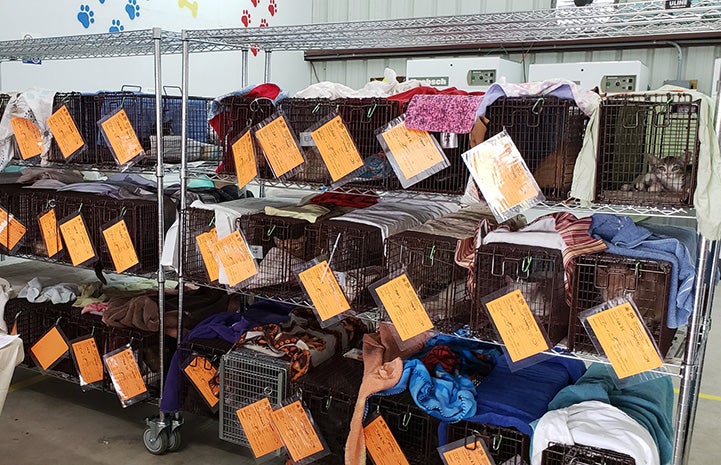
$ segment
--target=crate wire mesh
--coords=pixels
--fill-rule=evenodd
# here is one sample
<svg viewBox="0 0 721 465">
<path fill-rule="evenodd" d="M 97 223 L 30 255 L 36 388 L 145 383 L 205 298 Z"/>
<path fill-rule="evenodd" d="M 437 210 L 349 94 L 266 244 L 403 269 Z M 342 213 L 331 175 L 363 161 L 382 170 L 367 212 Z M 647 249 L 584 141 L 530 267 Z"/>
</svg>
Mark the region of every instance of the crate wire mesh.
<svg viewBox="0 0 721 465">
<path fill-rule="evenodd" d="M 240 349 L 231 351 L 222 357 L 220 373 L 220 393 L 219 438 L 226 441 L 248 447 L 249 443 L 243 431 L 236 413 L 237 410 L 265 397 L 269 398 L 271 405 L 277 405 L 289 395 L 289 362 L 285 359 L 278 359 L 247 349 Z"/>
<path fill-rule="evenodd" d="M 473 297 L 470 330 L 481 338 L 492 340 L 497 338 L 490 319 L 481 301 L 484 296 L 511 286 L 513 290 L 520 290 L 534 315 L 548 334 L 551 343 L 555 344 L 567 336 L 569 311 L 565 296 L 564 279 L 564 269 L 560 251 L 538 247 L 497 243 L 481 245 L 476 252 L 474 282 L 475 287 Z"/>
<path fill-rule="evenodd" d="M 390 275 L 404 270 L 414 285 L 425 308 L 437 329 L 452 332 L 469 321 L 471 304 L 467 289 L 468 271 L 455 263 L 455 252 L 458 239 L 450 237 L 413 231 L 405 231 L 389 237 L 386 241 L 385 269 Z"/>
<path fill-rule="evenodd" d="M 273 102 L 266 98 L 253 99 L 235 95 L 227 97 L 220 101 L 221 109 L 218 119 L 218 137 L 222 150 L 222 173 L 235 174 L 235 165 L 232 150 L 232 145 L 235 140 L 244 130 L 257 124 L 269 117 L 275 112 L 276 108 Z M 258 165 L 259 177 L 265 179 L 271 179 L 272 175 L 269 167 L 265 161 L 260 148 L 257 144 L 255 149 Z"/>
<path fill-rule="evenodd" d="M 188 207 L 184 216 L 185 226 L 185 231 L 181 246 L 184 247 L 183 266 L 183 275 L 188 281 L 198 283 L 207 284 L 211 283 L 206 270 L 204 261 L 196 240 L 197 236 L 208 231 L 212 228 L 215 218 L 215 214 L 213 210 Z"/>
<path fill-rule="evenodd" d="M 524 434 L 515 429 L 486 424 L 473 423 L 464 421 L 448 425 L 447 443 L 449 443 L 472 436 L 482 439 L 485 443 L 490 454 L 496 464 L 503 464 L 517 456 L 521 458 L 521 462 L 513 461 L 510 463 L 519 464 L 527 464 L 529 455 L 530 445 L 530 437 Z"/>
<path fill-rule="evenodd" d="M 80 315 L 80 308 L 73 308 L 71 304 L 31 303 L 24 299 L 17 298 L 9 300 L 6 307 L 5 318 L 9 328 L 16 324 L 18 333 L 23 341 L 25 352 L 29 353 L 30 348 L 51 328 L 57 324 L 69 340 L 91 335 L 95 338 L 101 356 L 126 345 L 130 344 L 144 380 L 146 383 L 151 400 L 159 398 L 160 375 L 159 354 L 159 341 L 157 333 L 150 333 L 132 329 L 109 327 L 104 324 L 99 316 L 90 314 Z M 78 375 L 70 355 L 48 371 L 48 375 L 74 382 L 79 382 Z M 102 389 L 108 392 L 114 392 L 114 387 L 107 373 L 105 372 Z M 24 366 L 33 368 L 34 364 L 30 357 L 25 357 Z"/>
<path fill-rule="evenodd" d="M 381 230 L 375 226 L 339 220 L 320 220 L 310 227 L 317 238 L 315 256 L 333 253 L 332 259 L 328 264 L 339 278 L 339 282 L 352 308 L 357 311 L 362 311 L 376 306 L 366 288 L 383 275 L 383 265 L 384 251 Z"/>
<path fill-rule="evenodd" d="M 570 315 L 568 344 L 570 350 L 596 351 L 578 316 L 579 313 L 616 297 L 631 295 L 662 354 L 665 355 L 673 341 L 675 330 L 667 327 L 665 323 L 668 309 L 671 266 L 668 262 L 631 258 L 605 253 L 577 257 L 574 273 L 573 286 L 573 303 Z"/>
<path fill-rule="evenodd" d="M 667 94 L 621 95 L 609 96 L 602 100 L 600 109 L 596 185 L 596 202 L 603 203 L 662 207 L 692 207 L 695 187 L 698 155 L 700 149 L 699 132 L 700 101 L 694 101 L 689 94 L 681 93 Z"/>
<path fill-rule="evenodd" d="M 319 430 L 329 447 L 331 455 L 323 460 L 323 463 L 335 464 L 343 462 L 345 444 L 350 430 L 350 424 L 363 374 L 363 366 L 362 362 L 342 357 L 337 357 L 325 362 L 300 378 L 294 384 L 294 391 L 299 392 L 303 401 L 310 411 Z"/>
<path fill-rule="evenodd" d="M 552 444 L 543 451 L 541 462 L 542 465 L 580 465 L 584 464 L 593 465 L 636 465 L 635 461 L 632 457 L 618 452 L 590 447 L 578 444 L 574 445 Z"/>
<path fill-rule="evenodd" d="M 588 118 L 572 101 L 550 96 L 544 97 L 501 97 L 488 106 L 486 116 L 489 120 L 487 137 L 492 137 L 505 129 L 519 150 L 523 158 L 547 200 L 566 200 L 570 191 L 575 163 L 583 143 L 585 128 Z"/>
<path fill-rule="evenodd" d="M 66 106 L 74 122 L 86 145 L 86 150 L 70 159 L 69 162 L 75 164 L 95 164 L 101 161 L 97 158 L 96 154 L 98 145 L 98 131 L 96 122 L 100 119 L 96 100 L 93 95 L 76 92 L 69 92 L 67 93 L 56 93 L 54 99 L 53 108 L 53 112 L 58 111 L 62 106 Z M 65 162 L 65 158 L 55 140 L 53 138 L 48 158 L 51 162 Z M 113 162 L 110 158 L 107 162 Z"/>
<path fill-rule="evenodd" d="M 233 344 L 221 339 L 195 339 L 188 341 L 182 341 L 177 349 L 182 364 L 194 354 L 205 357 L 217 369 L 219 369 L 222 356 L 228 352 L 231 348 Z M 214 417 L 216 416 L 208 406 L 203 397 L 187 376 L 183 375 L 180 379 L 180 401 L 184 412 Z"/>
<path fill-rule="evenodd" d="M 249 245 L 261 248 L 263 257 L 258 263 L 258 274 L 252 278 L 247 285 L 246 290 L 255 293 L 279 298 L 302 297 L 302 292 L 293 271 L 294 266 L 299 265 L 314 258 L 316 250 L 316 233 L 309 222 L 301 219 L 272 216 L 261 213 L 249 215 L 243 215 L 236 222 L 236 227 L 243 232 Z"/>
<path fill-rule="evenodd" d="M 381 414 L 406 457 L 411 465 L 440 465 L 442 462 L 437 451 L 438 443 L 438 438 L 437 434 L 439 421 L 431 417 L 416 406 L 409 393 L 406 391 L 402 394 L 390 396 L 373 396 L 368 399 L 368 416 L 376 412 Z"/>
<path fill-rule="evenodd" d="M 7 192 L 11 199 L 9 209 L 28 228 L 25 241 L 19 252 L 21 254 L 48 257 L 37 220 L 38 216 L 49 208 L 54 207 L 58 221 L 79 211 L 83 216 L 90 237 L 103 268 L 107 270 L 115 270 L 114 265 L 102 233 L 102 227 L 111 221 L 122 217 L 125 221 L 140 263 L 139 268 L 133 271 L 139 275 L 157 271 L 159 260 L 157 249 L 157 226 L 158 217 L 157 202 L 153 200 L 135 199 L 119 199 L 78 192 L 60 192 L 22 188 L 16 185 L 3 185 L 1 190 Z M 70 264 L 70 258 L 66 251 L 61 251 L 50 260 Z"/>
</svg>

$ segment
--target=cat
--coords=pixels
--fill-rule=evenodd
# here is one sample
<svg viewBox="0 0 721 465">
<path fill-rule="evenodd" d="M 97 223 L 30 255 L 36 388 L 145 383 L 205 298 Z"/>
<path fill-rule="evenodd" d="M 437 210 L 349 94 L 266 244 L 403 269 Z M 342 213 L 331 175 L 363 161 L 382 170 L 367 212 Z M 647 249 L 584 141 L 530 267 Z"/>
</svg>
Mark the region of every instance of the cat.
<svg viewBox="0 0 721 465">
<path fill-rule="evenodd" d="M 608 266 L 598 266 L 597 270 L 596 285 L 600 292 L 602 302 L 606 302 L 615 298 L 624 297 L 632 293 L 628 288 L 627 281 L 628 277 L 635 279 L 635 270 L 625 265 L 610 265 Z"/>
<path fill-rule="evenodd" d="M 294 257 L 304 260 L 306 254 L 306 250 L 305 246 L 307 237 L 305 236 L 301 236 L 297 238 L 283 239 L 277 237 L 273 237 L 276 248 L 277 247 L 284 250 Z"/>
<path fill-rule="evenodd" d="M 660 158 L 652 154 L 646 154 L 645 158 L 649 166 L 649 172 L 638 176 L 631 184 L 624 184 L 621 189 L 625 191 L 638 190 L 636 191 L 659 192 L 667 192 L 684 193 L 688 195 L 689 191 L 690 167 L 689 163 L 691 157 L 689 152 L 685 152 L 681 157 L 668 157 Z"/>
<path fill-rule="evenodd" d="M 551 300 L 547 293 L 548 286 L 545 279 L 534 279 L 530 277 L 525 280 L 515 280 L 506 274 L 504 277 L 507 284 L 510 288 L 509 292 L 520 290 L 524 297 L 532 313 L 537 317 L 542 318 L 546 318 L 551 311 Z"/>
</svg>

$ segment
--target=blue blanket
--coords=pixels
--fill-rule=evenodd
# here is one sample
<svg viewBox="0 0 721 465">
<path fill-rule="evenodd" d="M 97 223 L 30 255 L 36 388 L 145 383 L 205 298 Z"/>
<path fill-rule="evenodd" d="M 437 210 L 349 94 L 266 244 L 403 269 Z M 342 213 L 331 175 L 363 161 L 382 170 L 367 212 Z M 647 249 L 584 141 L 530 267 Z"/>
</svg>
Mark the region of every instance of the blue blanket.
<svg viewBox="0 0 721 465">
<path fill-rule="evenodd" d="M 630 257 L 664 261 L 671 263 L 671 270 L 668 312 L 666 324 L 669 328 L 676 328 L 686 324 L 693 309 L 693 294 L 695 274 L 695 269 L 688 250 L 679 240 L 671 237 L 653 234 L 647 229 L 637 225 L 628 217 L 606 214 L 594 214 L 589 232 L 593 237 L 604 240 L 608 248 L 609 253 Z"/>
</svg>

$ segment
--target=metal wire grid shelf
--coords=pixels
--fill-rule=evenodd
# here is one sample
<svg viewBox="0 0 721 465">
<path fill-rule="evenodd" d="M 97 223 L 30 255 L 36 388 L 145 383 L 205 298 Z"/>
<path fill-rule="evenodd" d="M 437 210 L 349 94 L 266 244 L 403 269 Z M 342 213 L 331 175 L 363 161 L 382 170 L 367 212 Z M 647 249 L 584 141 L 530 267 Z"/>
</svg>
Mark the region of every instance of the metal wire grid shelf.
<svg viewBox="0 0 721 465">
<path fill-rule="evenodd" d="M 635 2 L 608 6 L 597 6 L 564 10 L 552 9 L 504 13 L 333 23 L 263 28 L 229 29 L 217 29 L 186 31 L 186 38 L 190 40 L 189 49 L 192 53 L 257 48 L 265 50 L 324 50 L 357 49 L 387 49 L 390 43 L 396 48 L 452 46 L 457 49 L 467 45 L 476 48 L 503 46 L 509 47 L 542 42 L 549 44 L 575 44 L 602 39 L 638 40 L 658 37 L 660 28 L 668 36 L 675 39 L 717 36 L 721 30 L 721 2 L 717 0 L 700 0 L 690 8 L 679 10 L 666 10 L 664 1 Z"/>
</svg>

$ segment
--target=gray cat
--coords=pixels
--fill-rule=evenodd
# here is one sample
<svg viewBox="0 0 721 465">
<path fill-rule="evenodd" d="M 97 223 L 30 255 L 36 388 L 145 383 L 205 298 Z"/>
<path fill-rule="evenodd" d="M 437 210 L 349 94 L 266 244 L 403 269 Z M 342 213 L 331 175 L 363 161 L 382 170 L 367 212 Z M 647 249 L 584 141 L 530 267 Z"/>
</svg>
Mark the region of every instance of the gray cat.
<svg viewBox="0 0 721 465">
<path fill-rule="evenodd" d="M 632 184 L 625 184 L 620 188 L 625 191 L 638 190 L 636 191 L 659 192 L 680 192 L 689 193 L 689 187 L 688 182 L 690 175 L 690 152 L 685 152 L 683 156 L 677 157 L 668 157 L 660 158 L 652 154 L 646 154 L 645 158 L 649 165 L 649 172 L 641 175 L 636 178 Z"/>
<path fill-rule="evenodd" d="M 506 285 L 510 287 L 510 291 L 520 290 L 524 297 L 532 313 L 539 318 L 545 318 L 550 311 L 551 299 L 547 294 L 548 290 L 546 279 L 533 279 L 529 277 L 529 280 L 515 280 L 505 274 Z"/>
</svg>

